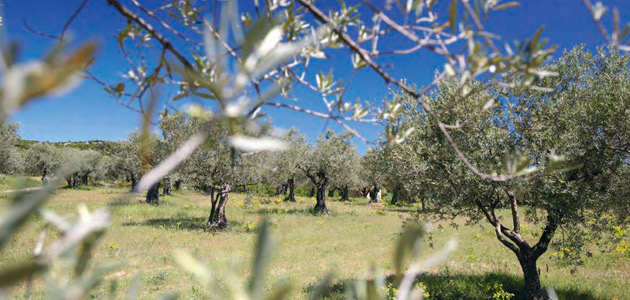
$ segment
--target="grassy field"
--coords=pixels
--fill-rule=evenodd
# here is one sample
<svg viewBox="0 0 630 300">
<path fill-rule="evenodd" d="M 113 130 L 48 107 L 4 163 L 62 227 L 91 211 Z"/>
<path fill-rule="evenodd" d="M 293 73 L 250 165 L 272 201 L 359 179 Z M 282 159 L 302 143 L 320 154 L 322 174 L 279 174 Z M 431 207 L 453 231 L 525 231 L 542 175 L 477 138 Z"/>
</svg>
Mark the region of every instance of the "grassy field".
<svg viewBox="0 0 630 300">
<path fill-rule="evenodd" d="M 185 272 L 173 261 L 173 250 L 182 249 L 207 262 L 221 278 L 227 269 L 234 268 L 246 281 L 255 237 L 256 226 L 265 215 L 271 223 L 276 244 L 268 280 L 269 286 L 280 280 L 290 281 L 295 288 L 290 299 L 308 299 L 308 291 L 328 270 L 336 273 L 335 289 L 329 299 L 344 299 L 342 290 L 345 283 L 356 278 L 366 278 L 372 265 L 392 273 L 392 250 L 401 228 L 402 220 L 417 208 L 411 207 L 383 209 L 368 205 L 360 198 L 349 204 L 328 200 L 332 216 L 317 216 L 309 213 L 315 199 L 300 198 L 298 203 L 281 203 L 278 199 L 234 194 L 228 206 L 227 215 L 232 227 L 223 231 L 207 231 L 204 222 L 209 212 L 209 197 L 188 191 L 182 191 L 162 198 L 160 206 L 145 205 L 139 196 L 129 204 L 116 206 L 113 217 L 113 222 L 96 251 L 93 262 L 103 264 L 125 260 L 125 265 L 108 277 L 108 281 L 116 281 L 121 298 L 136 273 L 143 272 L 143 284 L 142 299 L 157 299 L 167 290 L 181 293 L 180 299 L 213 299 L 213 295 L 204 291 L 189 274 Z M 518 293 L 520 270 L 515 257 L 497 241 L 491 228 L 487 226 L 465 226 L 463 219 L 455 222 L 460 225 L 456 228 L 445 223 L 437 226 L 431 237 L 434 248 L 426 247 L 426 255 L 439 250 L 450 238 L 458 239 L 459 246 L 448 260 L 423 275 L 420 279 L 427 287 L 432 299 L 491 299 L 497 290 Z M 553 248 L 539 260 L 544 285 L 555 287 L 562 299 L 630 299 L 630 257 L 602 248 L 592 252 L 592 256 L 585 258 L 584 265 L 574 269 L 552 257 Z M 115 188 L 95 187 L 76 190 L 60 190 L 46 205 L 60 214 L 74 212 L 79 204 L 83 203 L 93 210 L 123 196 L 126 190 Z M 34 218 L 0 253 L 0 266 L 26 259 L 32 251 L 42 220 Z M 111 286 L 107 281 L 94 294 L 95 299 L 102 299 Z M 44 298 L 42 282 L 35 282 L 34 299 Z M 25 284 L 11 294 L 14 299 L 24 299 Z M 0 209 L 8 203 L 6 196 L 1 196 Z M 59 233 L 48 231 L 48 240 Z M 535 226 L 525 223 L 530 232 Z"/>
<path fill-rule="evenodd" d="M 41 182 L 38 178 L 34 177 L 18 176 L 9 176 L 0 174 L 0 192 L 7 190 L 14 189 L 37 187 L 41 186 Z"/>
</svg>

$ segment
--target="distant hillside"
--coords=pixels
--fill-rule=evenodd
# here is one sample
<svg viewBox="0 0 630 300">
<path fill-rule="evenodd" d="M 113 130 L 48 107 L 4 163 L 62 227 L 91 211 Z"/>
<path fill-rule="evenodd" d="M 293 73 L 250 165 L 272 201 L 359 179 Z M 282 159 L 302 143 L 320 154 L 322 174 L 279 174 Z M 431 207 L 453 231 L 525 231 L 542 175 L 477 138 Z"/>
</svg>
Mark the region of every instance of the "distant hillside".
<svg viewBox="0 0 630 300">
<path fill-rule="evenodd" d="M 57 147 L 63 148 L 64 147 L 70 147 L 79 149 L 84 150 L 94 150 L 99 152 L 105 155 L 110 155 L 114 153 L 117 146 L 119 142 L 98 140 L 67 142 L 44 142 L 29 140 L 19 140 L 18 147 L 25 149 L 29 148 L 34 144 L 38 143 L 42 143 L 51 144 Z"/>
</svg>

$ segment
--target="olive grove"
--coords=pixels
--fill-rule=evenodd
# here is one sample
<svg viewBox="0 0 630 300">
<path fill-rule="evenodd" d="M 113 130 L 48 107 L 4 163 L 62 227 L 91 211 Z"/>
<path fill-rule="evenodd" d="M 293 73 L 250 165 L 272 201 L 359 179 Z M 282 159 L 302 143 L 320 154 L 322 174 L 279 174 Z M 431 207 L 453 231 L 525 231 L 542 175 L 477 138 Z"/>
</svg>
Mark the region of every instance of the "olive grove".
<svg viewBox="0 0 630 300">
<path fill-rule="evenodd" d="M 437 1 L 423 0 L 373 2 L 365 0 L 350 6 L 343 1 L 325 6 L 319 1 L 256 1 L 247 8 L 238 8 L 238 1 L 178 1 L 145 5 L 135 1 L 105 0 L 123 23 L 115 38 L 127 65 L 117 66 L 120 79 L 108 83 L 91 69 L 96 46 L 88 43 L 66 56 L 65 32 L 86 4 L 84 0 L 58 35 L 42 34 L 57 41 L 52 54 L 32 64 L 15 62 L 14 46 L 2 44 L 0 63 L 2 70 L 0 120 L 3 124 L 16 110 L 33 100 L 71 86 L 78 75 L 100 85 L 119 104 L 143 115 L 140 130 L 121 143 L 114 158 L 93 151 L 63 150 L 45 142 L 32 145 L 23 156 L 25 172 L 42 178 L 44 188 L 31 194 L 18 194 L 0 220 L 0 247 L 4 246 L 32 214 L 39 214 L 69 237 L 55 240 L 45 254 L 1 271 L 2 288 L 31 280 L 37 272 L 55 272 L 61 258 L 72 257 L 65 266 L 74 274 L 62 282 L 49 275 L 46 286 L 62 298 L 88 298 L 90 289 L 105 278 L 106 268 L 90 277 L 85 272 L 89 254 L 110 221 L 107 208 L 90 213 L 85 208 L 73 224 L 62 223 L 54 213 L 39 209 L 63 179 L 71 187 L 107 176 L 130 181 L 133 193 L 146 193 L 146 203 L 159 204 L 159 185 L 164 184 L 164 194 L 171 194 L 171 185 L 191 184 L 210 195 L 211 207 L 207 225 L 216 228 L 228 228 L 226 207 L 234 190 L 261 183 L 288 184 L 290 202 L 296 181 L 308 179 L 316 192 L 315 212 L 330 214 L 325 203 L 327 190 L 339 189 L 343 199 L 348 199 L 350 189 L 371 185 L 375 196 L 383 187 L 392 192 L 392 202 L 421 200 L 439 217 L 463 216 L 492 225 L 499 242 L 515 254 L 523 272 L 526 299 L 545 299 L 536 262 L 549 248 L 557 232 L 592 230 L 602 214 L 616 216 L 615 222 L 628 223 L 629 102 L 628 26 L 620 30 L 619 11 L 612 9 L 612 29 L 602 23 L 608 9 L 600 3 L 583 2 L 609 47 L 590 52 L 578 47 L 551 62 L 556 47 L 543 38 L 543 29 L 533 32 L 529 40 L 501 43 L 487 23 L 496 14 L 519 5 L 515 2 L 470 0 Z M 325 132 L 311 145 L 293 132 L 281 138 L 272 137 L 264 110 L 272 106 L 326 119 L 344 129 L 346 133 Z M 385 101 L 347 101 L 346 91 L 356 86 L 352 79 L 355 73 L 369 71 L 381 78 L 393 96 Z M 243 299 L 262 299 L 262 273 L 269 250 L 267 226 L 262 226 L 250 284 L 237 294 Z M 438 56 L 444 64 L 436 70 L 421 70 L 430 81 L 416 80 L 418 69 L 408 73 L 388 69 L 390 58 L 421 54 Z M 0 172 L 19 171 L 21 158 L 13 153 L 17 130 L 11 125 L 1 125 Z M 415 260 L 406 273 L 400 271 L 403 258 L 397 259 L 398 300 L 423 298 L 413 283 L 423 264 Z M 358 123 L 376 124 L 383 130 L 377 146 L 361 159 L 352 138 L 371 143 L 352 125 Z M 339 78 L 340 72 L 318 68 L 315 60 L 325 60 L 333 55 L 343 55 L 352 67 L 350 78 Z M 352 286 L 347 294 L 372 299 L 379 298 L 375 280 Z M 414 251 L 421 229 L 403 233 L 396 255 Z M 320 111 L 307 108 L 292 92 L 298 86 L 321 99 Z M 209 271 L 189 256 L 179 255 L 179 262 L 197 275 L 209 277 Z M 525 237 L 519 224 L 526 218 L 538 222 L 537 235 Z M 510 212 L 506 221 L 498 214 L 501 209 Z M 151 132 L 157 124 L 162 135 Z M 368 292 L 356 292 L 362 285 Z"/>
</svg>

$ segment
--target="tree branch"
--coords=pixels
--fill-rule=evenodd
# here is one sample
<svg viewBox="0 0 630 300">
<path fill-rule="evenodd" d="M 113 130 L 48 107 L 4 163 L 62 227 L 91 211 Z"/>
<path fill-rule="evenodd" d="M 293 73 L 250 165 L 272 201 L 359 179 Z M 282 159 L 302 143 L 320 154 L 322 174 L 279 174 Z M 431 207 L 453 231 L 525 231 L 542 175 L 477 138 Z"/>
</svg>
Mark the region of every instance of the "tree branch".
<svg viewBox="0 0 630 300">
<path fill-rule="evenodd" d="M 548 212 L 547 218 L 547 222 L 542 234 L 537 244 L 533 248 L 535 257 L 539 257 L 547 250 L 551 240 L 554 234 L 558 228 L 561 218 L 557 216 L 550 212 Z"/>
<path fill-rule="evenodd" d="M 192 64 L 187 60 L 183 54 L 176 49 L 174 47 L 166 38 L 159 33 L 149 24 L 141 18 L 136 15 L 127 8 L 122 5 L 116 0 L 107 0 L 108 4 L 114 7 L 121 14 L 128 19 L 134 22 L 144 29 L 150 34 L 166 49 L 170 52 L 183 64 L 186 69 L 193 69 Z"/>
<path fill-rule="evenodd" d="M 519 218 L 517 202 L 515 195 L 513 192 L 509 190 L 505 190 L 506 193 L 510 201 L 512 215 L 513 221 L 513 226 L 514 226 L 513 230 L 516 234 L 520 234 L 520 218 Z"/>
<path fill-rule="evenodd" d="M 440 130 L 444 135 L 452 148 L 458 157 L 467 167 L 474 174 L 483 179 L 495 181 L 507 181 L 515 176 L 505 175 L 495 175 L 484 173 L 474 166 L 463 153 L 448 131 L 447 127 L 440 121 L 439 117 L 427 102 L 423 101 L 421 97 L 436 84 L 442 78 L 444 73 L 440 74 L 431 84 L 420 92 L 417 92 L 412 88 L 406 85 L 403 81 L 397 80 L 387 73 L 372 60 L 368 52 L 360 47 L 359 45 L 339 29 L 333 26 L 329 18 L 321 11 L 311 3 L 306 0 L 297 0 L 315 16 L 319 20 L 331 28 L 331 30 L 337 34 L 343 43 L 347 45 L 351 50 L 359 55 L 362 60 L 380 76 L 384 79 L 387 84 L 392 83 L 412 97 L 419 103 L 423 110 L 435 120 Z"/>
</svg>

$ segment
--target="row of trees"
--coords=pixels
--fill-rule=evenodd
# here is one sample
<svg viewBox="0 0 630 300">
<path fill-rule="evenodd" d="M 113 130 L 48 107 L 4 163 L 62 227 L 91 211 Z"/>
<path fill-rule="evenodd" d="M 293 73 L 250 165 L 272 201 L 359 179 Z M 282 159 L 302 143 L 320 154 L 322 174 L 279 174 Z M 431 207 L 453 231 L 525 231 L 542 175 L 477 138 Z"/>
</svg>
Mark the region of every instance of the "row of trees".
<svg viewBox="0 0 630 300">
<path fill-rule="evenodd" d="M 18 124 L 8 124 L 0 126 L 2 137 L 0 149 L 0 173 L 7 174 L 22 174 L 36 176 L 40 177 L 43 183 L 47 182 L 62 165 L 74 171 L 66 176 L 67 185 L 71 188 L 76 188 L 80 185 L 87 185 L 96 181 L 108 178 L 112 171 L 111 167 L 112 158 L 93 150 L 81 150 L 70 147 L 58 147 L 48 143 L 37 143 L 25 150 L 18 146 L 19 136 L 17 133 L 18 128 Z"/>
<path fill-rule="evenodd" d="M 365 181 L 362 177 L 363 164 L 349 134 L 336 134 L 329 130 L 312 145 L 295 129 L 288 130 L 281 138 L 288 144 L 286 151 L 274 152 L 243 152 L 231 147 L 228 141 L 229 124 L 224 121 L 208 121 L 179 112 L 161 117 L 159 124 L 160 135 L 151 135 L 144 138 L 134 131 L 126 140 L 119 142 L 111 155 L 105 155 L 93 150 L 81 150 L 70 147 L 58 147 L 49 143 L 37 143 L 23 151 L 18 146 L 17 124 L 2 125 L 5 146 L 1 154 L 4 158 L 1 173 L 21 173 L 40 177 L 45 184 L 61 166 L 74 170 L 66 179 L 68 187 L 74 188 L 101 180 L 117 180 L 129 182 L 133 190 L 144 173 L 144 163 L 154 167 L 169 155 L 184 141 L 196 132 L 203 130 L 211 133 L 209 138 L 180 166 L 147 191 L 146 202 L 159 205 L 159 193 L 169 195 L 173 188 L 178 189 L 185 183 L 209 195 L 212 205 L 207 225 L 221 227 L 229 225 L 225 216 L 225 208 L 232 191 L 256 185 L 264 185 L 286 194 L 286 201 L 295 201 L 296 187 L 310 189 L 317 200 L 315 210 L 322 213 L 328 213 L 325 202 L 326 196 L 332 196 L 336 190 L 343 200 L 349 200 L 351 192 L 357 194 L 369 189 L 372 183 L 378 189 L 378 182 L 372 179 Z M 248 134 L 261 136 L 270 132 L 270 124 L 262 123 L 256 128 L 252 128 Z M 148 143 L 148 152 L 143 154 L 141 149 L 143 143 Z"/>
</svg>

